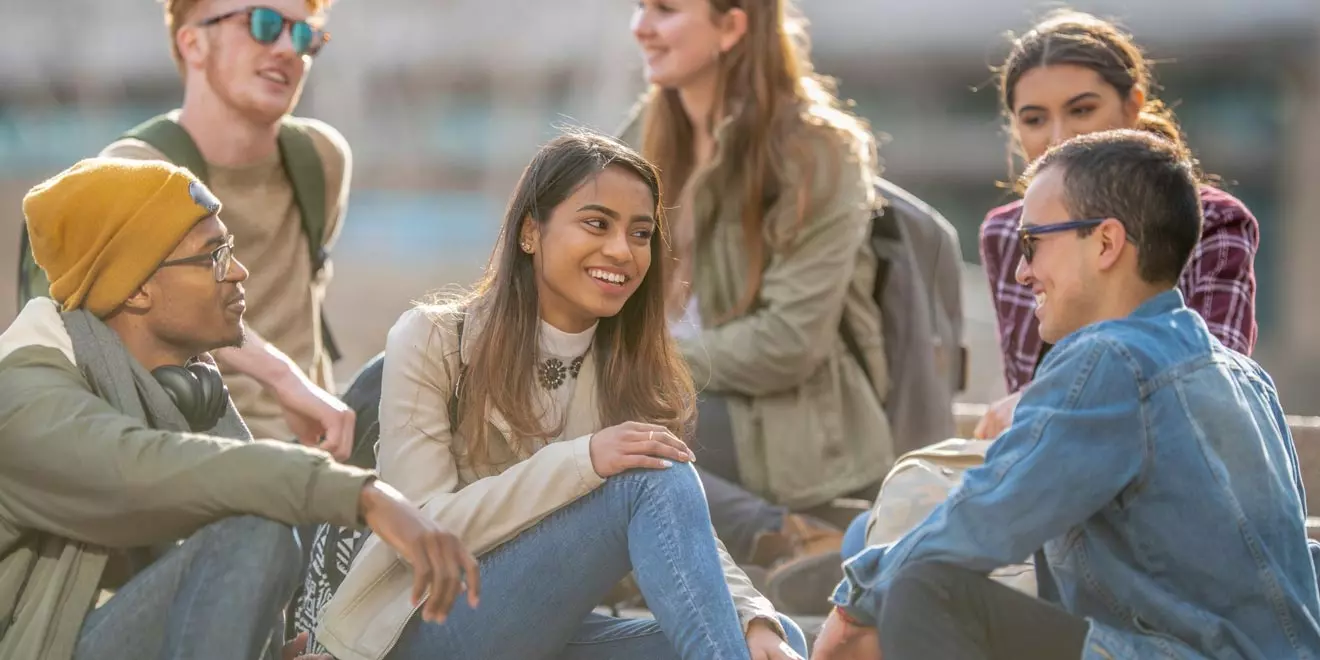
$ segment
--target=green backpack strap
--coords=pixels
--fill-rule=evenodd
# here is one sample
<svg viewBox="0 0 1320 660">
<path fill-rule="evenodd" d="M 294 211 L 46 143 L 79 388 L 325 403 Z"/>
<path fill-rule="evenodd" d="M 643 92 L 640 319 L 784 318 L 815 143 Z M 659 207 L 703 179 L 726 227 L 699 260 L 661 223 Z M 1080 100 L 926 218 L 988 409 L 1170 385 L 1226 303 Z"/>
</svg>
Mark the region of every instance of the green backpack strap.
<svg viewBox="0 0 1320 660">
<path fill-rule="evenodd" d="M 294 192 L 296 202 L 299 208 L 304 231 L 307 236 L 313 270 L 318 274 L 324 267 L 329 255 L 324 248 L 326 220 L 326 184 L 324 168 L 306 124 L 295 118 L 290 117 L 281 122 L 278 140 L 282 161 Z"/>
<path fill-rule="evenodd" d="M 184 128 L 179 125 L 169 113 L 154 117 L 124 133 L 121 137 L 141 140 L 161 152 L 171 163 L 186 168 L 205 184 L 207 182 L 208 174 L 206 162 L 191 137 Z"/>
<path fill-rule="evenodd" d="M 299 208 L 304 232 L 307 238 L 310 258 L 314 276 L 320 274 L 329 259 L 329 254 L 324 245 L 327 220 L 325 170 L 306 123 L 294 117 L 287 117 L 281 122 L 278 141 L 282 162 L 294 192 L 296 202 Z M 322 343 L 332 362 L 338 362 L 343 355 L 336 344 L 323 309 L 321 317 Z"/>
</svg>

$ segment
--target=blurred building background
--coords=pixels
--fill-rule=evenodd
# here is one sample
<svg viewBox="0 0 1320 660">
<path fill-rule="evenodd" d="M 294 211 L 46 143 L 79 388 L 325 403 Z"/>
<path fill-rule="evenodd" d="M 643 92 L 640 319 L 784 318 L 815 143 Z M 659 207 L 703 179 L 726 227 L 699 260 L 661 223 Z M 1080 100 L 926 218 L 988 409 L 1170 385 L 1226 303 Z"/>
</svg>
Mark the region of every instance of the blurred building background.
<svg viewBox="0 0 1320 660">
<path fill-rule="evenodd" d="M 383 346 L 385 331 L 409 302 L 439 288 L 472 282 L 485 262 L 508 194 L 528 157 L 564 123 L 614 130 L 644 85 L 628 25 L 634 3 L 623 0 L 445 0 L 434 2 L 340 0 L 330 13 L 333 40 L 316 63 L 298 114 L 319 117 L 340 128 L 353 146 L 355 165 L 349 220 L 338 246 L 329 312 L 347 356 L 339 368 L 343 378 Z M 1257 214 L 1263 232 L 1258 262 L 1259 358 L 1274 375 L 1289 413 L 1320 414 L 1320 259 L 1320 141 L 1320 0 L 1261 0 L 1233 3 L 1198 0 L 1077 0 L 1071 6 L 1122 20 L 1156 61 L 1164 98 L 1173 103 L 1202 162 Z M 1021 0 L 802 0 L 801 8 L 811 22 L 816 68 L 839 79 L 842 91 L 882 136 L 886 176 L 938 206 L 961 231 L 975 383 L 967 398 L 982 401 L 1002 391 L 993 322 L 976 246 L 977 227 L 986 210 L 1011 198 L 995 184 L 1007 177 L 1006 151 L 990 66 L 1003 60 L 1007 31 L 1020 31 L 1053 5 Z M 12 318 L 20 197 L 32 184 L 97 151 L 128 127 L 177 104 L 182 96 L 157 3 L 150 0 L 0 0 L 0 243 L 0 328 Z"/>
</svg>

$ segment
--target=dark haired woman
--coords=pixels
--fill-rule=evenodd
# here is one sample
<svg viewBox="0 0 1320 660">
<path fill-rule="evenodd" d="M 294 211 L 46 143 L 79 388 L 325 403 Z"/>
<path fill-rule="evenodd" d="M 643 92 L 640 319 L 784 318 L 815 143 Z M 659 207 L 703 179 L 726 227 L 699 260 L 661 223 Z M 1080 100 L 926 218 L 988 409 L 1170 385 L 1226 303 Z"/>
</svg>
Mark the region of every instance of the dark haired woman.
<svg viewBox="0 0 1320 660">
<path fill-rule="evenodd" d="M 433 518 L 447 523 L 479 559 L 482 606 L 457 603 L 442 624 L 418 616 L 419 594 L 392 551 L 369 538 L 324 614 L 318 640 L 340 660 L 438 658 L 685 658 L 788 659 L 806 655 L 801 632 L 754 589 L 714 536 L 704 494 L 682 437 L 693 408 L 693 384 L 666 328 L 662 217 L 657 170 L 639 155 L 614 139 L 576 132 L 548 143 L 526 169 L 511 200 L 486 277 L 471 295 L 410 310 L 393 326 L 387 341 L 380 413 L 379 472 Z M 593 607 L 631 570 L 656 620 L 617 619 L 593 614 Z M 428 597 L 455 599 L 457 591 Z"/>
</svg>

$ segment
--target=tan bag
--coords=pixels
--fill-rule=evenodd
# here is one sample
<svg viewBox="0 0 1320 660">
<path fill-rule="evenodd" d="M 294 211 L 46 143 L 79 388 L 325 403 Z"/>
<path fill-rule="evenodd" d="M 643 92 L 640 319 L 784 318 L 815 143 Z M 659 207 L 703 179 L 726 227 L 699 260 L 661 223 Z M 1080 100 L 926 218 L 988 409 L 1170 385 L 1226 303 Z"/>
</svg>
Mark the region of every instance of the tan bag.
<svg viewBox="0 0 1320 660">
<path fill-rule="evenodd" d="M 982 464 L 991 441 L 979 440 L 950 439 L 903 455 L 887 475 L 873 506 L 866 530 L 866 546 L 894 543 L 921 522 L 958 487 L 964 471 Z M 992 572 L 990 578 L 1033 596 L 1037 595 L 1036 579 L 1033 562 L 1029 556 L 1024 562 L 1003 567 Z"/>
</svg>

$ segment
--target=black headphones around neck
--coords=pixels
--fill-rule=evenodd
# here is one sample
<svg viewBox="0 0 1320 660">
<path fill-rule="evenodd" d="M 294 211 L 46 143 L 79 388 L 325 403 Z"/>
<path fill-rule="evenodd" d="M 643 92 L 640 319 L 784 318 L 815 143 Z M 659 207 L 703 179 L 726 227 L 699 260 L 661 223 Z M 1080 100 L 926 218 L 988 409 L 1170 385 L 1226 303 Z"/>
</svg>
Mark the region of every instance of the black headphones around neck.
<svg viewBox="0 0 1320 660">
<path fill-rule="evenodd" d="M 193 432 L 204 432 L 212 430 L 227 411 L 229 392 L 218 369 L 210 363 L 195 361 L 184 367 L 170 365 L 159 367 L 151 372 L 156 381 L 160 384 L 187 422 Z"/>
</svg>

